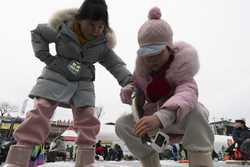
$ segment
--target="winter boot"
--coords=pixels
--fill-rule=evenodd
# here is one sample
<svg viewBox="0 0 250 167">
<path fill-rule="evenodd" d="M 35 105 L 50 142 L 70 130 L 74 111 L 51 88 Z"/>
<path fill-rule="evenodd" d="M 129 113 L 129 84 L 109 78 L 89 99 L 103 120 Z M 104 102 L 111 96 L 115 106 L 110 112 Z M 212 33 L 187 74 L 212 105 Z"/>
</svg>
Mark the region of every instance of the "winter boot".
<svg viewBox="0 0 250 167">
<path fill-rule="evenodd" d="M 87 146 L 81 145 L 82 146 L 78 146 L 76 158 L 75 167 L 95 167 L 94 163 L 95 161 L 95 147 L 91 146 Z"/>
<path fill-rule="evenodd" d="M 159 154 L 156 152 L 155 152 L 151 153 L 151 154 L 147 156 L 142 159 L 141 160 L 142 167 L 160 167 L 160 163 Z"/>
<path fill-rule="evenodd" d="M 2 167 L 28 167 L 30 158 L 31 158 L 32 148 L 32 146 L 18 145 L 14 145 L 10 147 L 6 160 L 6 164 Z"/>
<path fill-rule="evenodd" d="M 190 167 L 213 167 L 213 164 L 211 152 L 189 152 L 189 160 L 191 161 L 190 163 Z"/>
</svg>

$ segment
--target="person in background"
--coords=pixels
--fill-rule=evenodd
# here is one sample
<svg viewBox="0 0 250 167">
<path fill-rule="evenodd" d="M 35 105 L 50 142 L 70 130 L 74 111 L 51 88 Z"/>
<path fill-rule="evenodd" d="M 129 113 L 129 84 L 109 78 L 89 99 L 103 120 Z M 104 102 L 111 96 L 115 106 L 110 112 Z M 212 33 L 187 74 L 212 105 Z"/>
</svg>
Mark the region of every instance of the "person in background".
<svg viewBox="0 0 250 167">
<path fill-rule="evenodd" d="M 171 146 L 172 158 L 175 162 L 176 161 L 179 159 L 178 154 L 178 150 L 176 144 L 171 144 Z"/>
<path fill-rule="evenodd" d="M 241 119 L 239 120 L 235 120 L 235 124 L 234 128 L 232 132 L 232 136 L 235 143 L 237 143 L 240 148 L 241 145 L 244 141 L 245 140 L 249 138 L 250 138 L 250 131 L 248 127 L 247 128 L 245 120 Z"/>
<path fill-rule="evenodd" d="M 113 50 L 115 43 L 115 39 L 114 34 L 109 25 L 109 21 L 108 8 L 105 0 L 85 0 L 79 9 L 70 9 L 57 12 L 47 24 L 39 24 L 36 29 L 31 31 L 31 39 L 34 52 L 36 57 L 46 65 L 29 95 L 34 101 L 34 106 L 29 115 L 16 130 L 14 134 L 17 144 L 11 147 L 8 154 L 5 167 L 24 167 L 28 166 L 29 159 L 34 145 L 38 145 L 45 142 L 49 132 L 49 120 L 52 117 L 57 106 L 70 107 L 73 113 L 74 125 L 80 133 L 76 143 L 78 147 L 76 158 L 76 166 L 80 167 L 84 166 L 93 167 L 95 159 L 95 149 L 96 137 L 100 129 L 100 122 L 95 116 L 95 93 L 94 89 L 95 73 L 95 68 L 94 64 L 98 62 L 106 68 L 114 77 L 122 87 L 132 84 L 132 74 L 127 70 L 126 65 L 122 60 Z M 56 48 L 56 55 L 51 55 L 49 47 L 50 43 L 54 43 Z"/>
<path fill-rule="evenodd" d="M 100 159 L 104 159 L 104 153 L 105 149 L 102 145 L 101 140 L 99 140 L 96 144 L 96 158 L 97 156 L 99 160 L 99 157 L 103 157 Z"/>
<path fill-rule="evenodd" d="M 52 162 L 56 161 L 57 159 L 57 157 L 61 157 L 63 161 L 66 161 L 66 149 L 64 141 L 62 136 L 59 136 L 55 138 L 51 143 L 50 148 L 48 154 L 48 156 L 54 157 L 52 158 Z"/>
<path fill-rule="evenodd" d="M 245 149 L 249 147 L 250 143 L 250 130 L 246 125 L 246 123 L 244 119 L 237 119 L 239 120 L 235 120 L 234 128 L 232 132 L 232 136 L 234 141 L 234 143 L 233 143 L 227 148 L 225 152 L 231 157 L 234 159 L 237 158 L 237 159 L 241 159 L 242 157 L 239 157 L 242 155 L 240 155 L 237 157 L 234 156 L 237 155 L 233 152 L 237 151 L 243 153 L 243 157 L 244 155 L 245 152 L 246 156 L 250 158 L 250 153 L 248 150 L 250 149 Z M 244 146 L 243 144 L 244 142 Z"/>
<path fill-rule="evenodd" d="M 96 142 L 96 147 L 100 147 L 102 144 L 101 140 L 98 140 L 97 144 Z"/>
<path fill-rule="evenodd" d="M 124 157 L 124 155 L 120 145 L 119 144 L 115 144 L 114 146 L 115 158 L 116 161 L 121 161 Z"/>
<path fill-rule="evenodd" d="M 179 150 L 180 160 L 187 160 L 188 159 L 187 155 L 187 151 L 183 146 L 183 144 L 179 144 Z"/>
<path fill-rule="evenodd" d="M 104 147 L 104 158 L 103 156 L 104 160 L 110 160 L 109 156 L 109 152 L 110 146 L 106 144 Z"/>
<path fill-rule="evenodd" d="M 72 160 L 73 160 L 73 156 L 74 146 L 72 145 L 67 145 L 67 148 L 66 149 L 69 153 L 69 159 Z"/>
<path fill-rule="evenodd" d="M 29 163 L 29 167 L 36 167 L 45 163 L 45 149 L 43 144 L 39 144 L 41 145 L 37 145 L 33 147 L 30 161 Z"/>
<path fill-rule="evenodd" d="M 144 167 L 160 167 L 159 154 L 156 152 L 157 148 L 153 149 L 152 145 L 143 144 L 140 139 L 147 134 L 153 136 L 152 132 L 157 131 L 169 136 L 169 144 L 180 143 L 187 149 L 191 167 L 213 167 L 211 152 L 213 151 L 214 137 L 213 133 L 208 123 L 208 111 L 205 106 L 198 102 L 198 87 L 194 78 L 199 69 L 198 55 L 195 49 L 189 44 L 185 42 L 173 42 L 173 33 L 169 24 L 161 18 L 161 12 L 159 8 L 155 7 L 149 11 L 148 19 L 140 28 L 138 34 L 139 51 L 138 49 L 133 79 L 134 77 L 134 87 L 125 87 L 121 89 L 121 99 L 123 103 L 131 104 L 131 95 L 135 90 L 140 93 L 136 98 L 139 102 L 140 106 L 144 109 L 143 117 L 135 121 L 133 115 L 131 114 L 121 116 L 116 122 L 116 133 L 125 143 L 129 149 L 141 162 Z"/>
</svg>

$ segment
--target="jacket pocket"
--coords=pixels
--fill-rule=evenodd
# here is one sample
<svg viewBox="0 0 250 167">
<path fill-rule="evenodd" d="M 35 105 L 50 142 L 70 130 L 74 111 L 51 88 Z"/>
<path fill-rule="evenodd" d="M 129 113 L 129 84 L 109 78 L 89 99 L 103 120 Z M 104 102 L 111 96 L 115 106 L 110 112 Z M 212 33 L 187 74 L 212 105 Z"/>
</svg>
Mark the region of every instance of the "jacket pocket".
<svg viewBox="0 0 250 167">
<path fill-rule="evenodd" d="M 69 60 L 59 56 L 56 56 L 56 57 L 52 62 L 47 65 L 47 68 L 60 74 L 66 78 L 67 80 L 71 81 L 75 81 L 79 80 L 79 76 L 77 75 L 75 75 L 68 70 L 68 67 L 67 67 L 70 62 Z"/>
</svg>

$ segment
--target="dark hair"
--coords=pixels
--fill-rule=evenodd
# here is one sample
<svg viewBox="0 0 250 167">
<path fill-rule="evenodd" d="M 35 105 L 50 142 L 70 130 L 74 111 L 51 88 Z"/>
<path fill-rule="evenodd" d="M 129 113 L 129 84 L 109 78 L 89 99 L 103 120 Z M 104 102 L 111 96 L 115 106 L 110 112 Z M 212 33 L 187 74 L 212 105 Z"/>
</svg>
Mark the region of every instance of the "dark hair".
<svg viewBox="0 0 250 167">
<path fill-rule="evenodd" d="M 240 123 L 244 125 L 245 127 L 246 123 L 245 120 L 241 119 L 237 120 L 235 120 L 235 123 Z"/>
<path fill-rule="evenodd" d="M 77 15 L 76 14 L 76 19 L 81 20 L 90 19 L 88 20 L 93 20 L 95 21 L 100 20 L 104 21 L 105 25 L 107 29 L 110 29 L 109 25 L 108 16 L 107 5 L 105 1 L 106 0 L 85 0 L 79 9 Z"/>
</svg>

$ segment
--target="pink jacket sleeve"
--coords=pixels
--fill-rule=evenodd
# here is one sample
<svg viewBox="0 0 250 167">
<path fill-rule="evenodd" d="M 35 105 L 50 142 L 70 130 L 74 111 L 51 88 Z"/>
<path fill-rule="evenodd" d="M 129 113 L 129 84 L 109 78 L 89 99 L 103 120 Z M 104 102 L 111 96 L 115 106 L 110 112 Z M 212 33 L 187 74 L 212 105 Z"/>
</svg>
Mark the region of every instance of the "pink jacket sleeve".
<svg viewBox="0 0 250 167">
<path fill-rule="evenodd" d="M 194 107 L 197 104 L 198 100 L 198 90 L 197 85 L 194 79 L 191 79 L 191 80 L 183 82 L 177 85 L 173 96 L 168 99 L 161 107 L 171 111 L 176 111 L 176 123 L 182 120 Z"/>
</svg>

